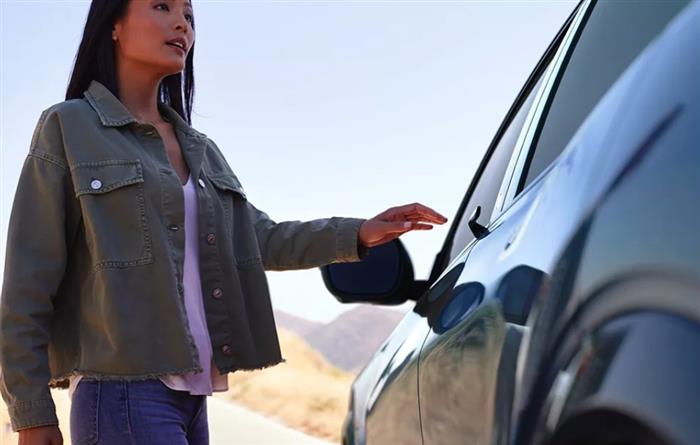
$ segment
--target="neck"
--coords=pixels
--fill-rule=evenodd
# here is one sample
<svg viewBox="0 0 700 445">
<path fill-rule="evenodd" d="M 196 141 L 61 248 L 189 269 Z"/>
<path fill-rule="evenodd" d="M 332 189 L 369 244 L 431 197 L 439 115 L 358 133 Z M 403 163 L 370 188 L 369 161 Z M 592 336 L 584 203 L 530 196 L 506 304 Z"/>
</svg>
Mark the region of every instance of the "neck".
<svg viewBox="0 0 700 445">
<path fill-rule="evenodd" d="M 158 88 L 163 76 L 149 72 L 141 68 L 130 67 L 128 61 L 122 59 L 118 61 L 117 66 L 118 84 L 120 100 L 136 119 L 142 123 L 161 124 L 166 123 L 158 110 L 157 101 Z"/>
</svg>

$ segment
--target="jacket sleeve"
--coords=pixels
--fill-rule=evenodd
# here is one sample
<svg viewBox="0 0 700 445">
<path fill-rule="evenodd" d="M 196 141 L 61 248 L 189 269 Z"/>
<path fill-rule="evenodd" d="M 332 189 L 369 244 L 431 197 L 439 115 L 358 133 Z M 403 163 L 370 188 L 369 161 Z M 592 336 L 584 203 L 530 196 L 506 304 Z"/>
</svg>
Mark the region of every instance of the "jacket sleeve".
<svg viewBox="0 0 700 445">
<path fill-rule="evenodd" d="M 368 254 L 368 249 L 359 243 L 359 228 L 366 219 L 362 218 L 340 217 L 323 218 L 306 221 L 286 221 L 276 222 L 270 218 L 267 213 L 256 208 L 252 203 L 248 202 L 253 215 L 253 221 L 265 270 L 281 270 L 304 269 L 319 267 L 333 263 L 362 261 Z"/>
<path fill-rule="evenodd" d="M 48 382 L 51 376 L 48 357 L 48 345 L 54 298 L 63 276 L 66 263 L 66 236 L 68 229 L 64 207 L 69 174 L 64 160 L 61 135 L 57 118 L 49 113 L 50 107 L 42 113 L 33 134 L 31 146 L 21 169 L 9 219 L 3 280 L 0 298 L 0 392 L 8 408 L 13 431 L 41 425 L 59 424 Z"/>
</svg>

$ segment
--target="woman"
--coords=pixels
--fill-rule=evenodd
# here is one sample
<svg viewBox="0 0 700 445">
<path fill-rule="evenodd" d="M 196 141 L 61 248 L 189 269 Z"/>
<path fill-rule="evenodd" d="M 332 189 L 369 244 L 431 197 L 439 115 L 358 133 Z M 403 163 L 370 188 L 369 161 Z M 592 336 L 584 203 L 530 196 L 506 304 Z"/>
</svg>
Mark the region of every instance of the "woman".
<svg viewBox="0 0 700 445">
<path fill-rule="evenodd" d="M 208 444 L 206 396 L 227 389 L 227 373 L 240 369 L 260 369 L 282 362 L 264 271 L 312 268 L 335 262 L 361 261 L 369 248 L 389 241 L 412 229 L 425 230 L 447 221 L 442 215 L 418 203 L 389 209 L 370 219 L 336 217 L 305 221 L 276 222 L 254 206 L 213 140 L 190 126 L 193 89 L 194 18 L 191 4 L 185 0 L 93 0 L 65 100 L 42 111 L 18 183 L 10 219 L 1 306 L 0 389 L 9 409 L 13 430 L 19 432 L 20 444 L 61 444 L 62 440 L 49 387 L 69 388 L 71 398 L 71 437 L 73 444 Z"/>
</svg>

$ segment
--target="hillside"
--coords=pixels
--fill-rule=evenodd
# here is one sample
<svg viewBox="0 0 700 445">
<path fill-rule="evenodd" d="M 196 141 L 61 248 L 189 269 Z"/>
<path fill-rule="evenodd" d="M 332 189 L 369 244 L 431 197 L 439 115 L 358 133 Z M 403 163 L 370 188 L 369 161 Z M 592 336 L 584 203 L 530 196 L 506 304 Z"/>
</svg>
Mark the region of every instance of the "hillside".
<svg viewBox="0 0 700 445">
<path fill-rule="evenodd" d="M 323 326 L 325 323 L 308 320 L 278 309 L 273 309 L 274 316 L 276 325 L 292 332 L 302 337 L 310 332 Z"/>
<path fill-rule="evenodd" d="M 291 427 L 336 443 L 340 441 L 340 431 L 346 412 L 350 387 L 357 370 L 362 367 L 403 316 L 401 312 L 385 308 L 367 305 L 348 311 L 326 324 L 311 321 L 275 310 L 275 315 L 283 356 L 288 361 L 267 369 L 248 372 L 237 372 L 229 374 L 229 392 L 214 393 L 214 397 L 235 401 Z M 65 443 L 69 444 L 68 416 L 70 407 L 66 390 L 51 389 L 56 403 Z M 5 404 L 0 402 L 0 424 L 4 430 L 0 434 L 0 443 L 16 443 L 17 434 L 10 431 Z"/>
<path fill-rule="evenodd" d="M 358 372 L 367 362 L 403 317 L 403 313 L 396 310 L 369 305 L 361 305 L 354 309 L 343 313 L 331 322 L 314 329 L 303 336 L 310 345 L 322 353 L 330 363 L 344 370 L 354 373 Z"/>
<path fill-rule="evenodd" d="M 229 374 L 229 391 L 214 393 L 213 397 L 225 400 L 232 400 L 252 410 L 256 411 L 290 427 L 336 443 L 340 442 L 340 431 L 346 411 L 353 375 L 338 369 L 328 363 L 319 352 L 315 351 L 299 336 L 284 329 L 278 329 L 283 356 L 288 361 L 267 369 L 247 372 L 240 371 Z M 52 396 L 55 402 L 65 445 L 70 445 L 69 415 L 70 409 L 70 401 L 67 396 L 67 390 L 51 389 Z M 0 445 L 16 445 L 18 434 L 11 431 L 7 409 L 4 403 L 0 399 Z"/>
</svg>

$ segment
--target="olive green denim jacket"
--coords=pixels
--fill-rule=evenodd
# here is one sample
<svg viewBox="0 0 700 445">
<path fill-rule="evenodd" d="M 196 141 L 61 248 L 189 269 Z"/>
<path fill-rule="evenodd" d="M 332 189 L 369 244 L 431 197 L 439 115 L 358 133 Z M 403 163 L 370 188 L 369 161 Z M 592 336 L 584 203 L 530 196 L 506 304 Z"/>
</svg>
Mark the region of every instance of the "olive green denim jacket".
<svg viewBox="0 0 700 445">
<path fill-rule="evenodd" d="M 40 425 L 58 424 L 50 388 L 68 388 L 70 374 L 77 373 L 103 379 L 135 380 L 202 370 L 185 314 L 182 284 L 185 240 L 183 187 L 167 156 L 163 141 L 154 125 L 138 122 L 117 97 L 101 83 L 93 80 L 83 97 L 55 104 L 41 112 L 19 179 L 10 216 L 0 308 L 0 391 L 9 410 L 13 431 Z M 222 373 L 267 367 L 283 361 L 275 327 L 265 270 L 307 269 L 337 262 L 359 262 L 368 252 L 358 241 L 358 232 L 364 218 L 334 217 L 307 221 L 274 221 L 252 203 L 216 144 L 204 134 L 193 129 L 171 106 L 159 101 L 158 110 L 173 126 L 191 175 L 197 183 L 201 288 L 215 364 Z"/>
</svg>

